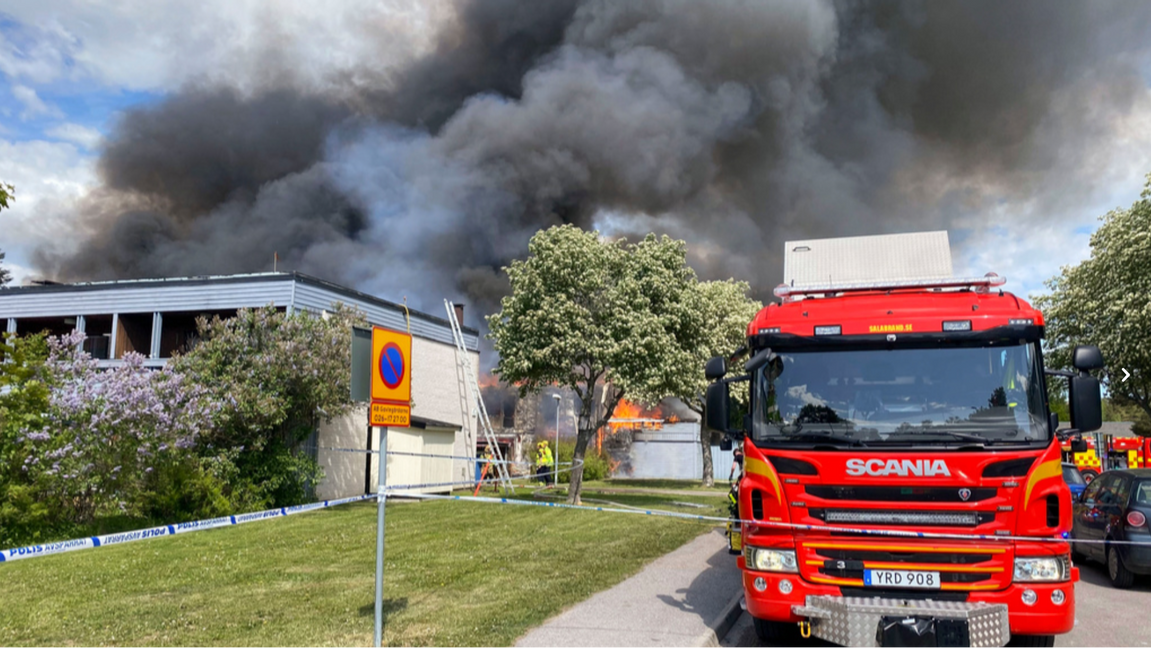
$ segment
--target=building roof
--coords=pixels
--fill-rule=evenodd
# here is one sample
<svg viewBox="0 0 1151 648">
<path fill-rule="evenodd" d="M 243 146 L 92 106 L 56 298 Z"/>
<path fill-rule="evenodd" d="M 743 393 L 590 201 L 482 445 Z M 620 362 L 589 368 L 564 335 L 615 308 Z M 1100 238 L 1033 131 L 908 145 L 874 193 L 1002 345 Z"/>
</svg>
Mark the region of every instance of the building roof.
<svg viewBox="0 0 1151 648">
<path fill-rule="evenodd" d="M 251 274 L 132 280 L 22 286 L 0 289 L 0 318 L 29 318 L 108 314 L 114 313 L 191 312 L 253 308 L 272 305 L 319 312 L 331 309 L 336 302 L 354 306 L 365 312 L 371 324 L 401 330 L 406 329 L 405 306 L 298 272 L 268 272 Z M 448 319 L 409 309 L 412 335 L 454 345 Z M 462 327 L 466 345 L 471 350 L 478 350 L 479 332 L 476 328 Z"/>
</svg>

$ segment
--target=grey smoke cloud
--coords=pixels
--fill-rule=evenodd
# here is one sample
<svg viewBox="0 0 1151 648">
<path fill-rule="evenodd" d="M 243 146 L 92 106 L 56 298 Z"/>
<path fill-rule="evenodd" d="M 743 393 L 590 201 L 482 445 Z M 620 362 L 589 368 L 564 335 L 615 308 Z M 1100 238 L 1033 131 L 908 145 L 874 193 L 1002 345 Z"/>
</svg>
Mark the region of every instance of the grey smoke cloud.
<svg viewBox="0 0 1151 648">
<path fill-rule="evenodd" d="M 497 269 L 522 253 L 536 230 L 564 221 L 624 234 L 666 232 L 689 240 L 693 263 L 705 278 L 739 276 L 765 295 L 779 278 L 778 249 L 786 238 L 926 229 L 975 220 L 988 205 L 1006 200 L 1037 201 L 1060 210 L 1082 202 L 1093 172 L 1083 164 L 1116 137 L 1115 126 L 1145 96 L 1151 9 L 1147 3 L 947 2 L 750 3 L 746 2 L 503 2 L 464 3 L 442 30 L 435 50 L 402 69 L 376 74 L 367 60 L 362 72 L 313 92 L 293 83 L 241 94 L 230 87 L 191 87 L 152 107 L 130 111 L 110 134 L 99 167 L 104 186 L 88 198 L 76 219 L 89 239 L 77 249 L 43 248 L 36 259 L 43 271 L 62 280 L 268 270 L 273 251 L 290 267 L 393 297 L 406 293 L 414 305 L 437 312 L 444 295 L 490 312 L 507 286 Z"/>
</svg>

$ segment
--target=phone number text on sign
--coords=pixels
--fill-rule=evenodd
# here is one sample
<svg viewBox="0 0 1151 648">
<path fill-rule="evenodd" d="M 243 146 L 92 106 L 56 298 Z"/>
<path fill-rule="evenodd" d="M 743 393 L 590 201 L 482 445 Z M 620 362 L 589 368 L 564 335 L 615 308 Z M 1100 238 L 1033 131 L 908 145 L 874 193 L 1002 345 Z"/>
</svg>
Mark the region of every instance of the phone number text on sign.
<svg viewBox="0 0 1151 648">
<path fill-rule="evenodd" d="M 397 405 L 382 403 L 372 403 L 370 411 L 370 424 L 374 426 L 385 426 L 406 427 L 410 426 L 410 406 L 404 405 Z"/>
</svg>

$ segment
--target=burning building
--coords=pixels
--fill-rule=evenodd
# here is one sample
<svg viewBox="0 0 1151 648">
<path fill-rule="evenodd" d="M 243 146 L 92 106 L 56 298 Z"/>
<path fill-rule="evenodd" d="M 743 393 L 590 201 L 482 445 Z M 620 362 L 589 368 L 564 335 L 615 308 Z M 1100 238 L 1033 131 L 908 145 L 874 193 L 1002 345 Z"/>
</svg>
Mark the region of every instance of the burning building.
<svg viewBox="0 0 1151 648">
<path fill-rule="evenodd" d="M 698 480 L 702 478 L 702 451 L 700 445 L 700 421 L 695 414 L 673 399 L 667 399 L 658 406 L 650 409 L 628 401 L 621 401 L 608 425 L 597 434 L 597 443 L 612 457 L 612 478 Z M 721 451 L 717 445 L 711 445 L 713 462 L 718 476 L 732 463 L 731 451 Z"/>
</svg>

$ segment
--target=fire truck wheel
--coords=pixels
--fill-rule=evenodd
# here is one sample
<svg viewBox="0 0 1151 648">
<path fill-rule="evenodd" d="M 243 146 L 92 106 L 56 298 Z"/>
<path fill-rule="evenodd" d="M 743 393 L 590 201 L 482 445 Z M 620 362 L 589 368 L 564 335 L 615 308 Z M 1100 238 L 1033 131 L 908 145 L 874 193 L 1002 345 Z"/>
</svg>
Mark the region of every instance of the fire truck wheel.
<svg viewBox="0 0 1151 648">
<path fill-rule="evenodd" d="M 1107 549 L 1107 564 L 1108 574 L 1114 587 L 1122 589 L 1126 589 L 1132 585 L 1134 580 L 1134 574 L 1126 568 L 1116 549 L 1109 546 Z"/>
<path fill-rule="evenodd" d="M 1099 474 L 1097 471 L 1090 469 L 1080 471 L 1083 477 L 1086 484 L 1090 484 Z"/>
<path fill-rule="evenodd" d="M 1054 635 L 1012 635 L 1007 645 L 1008 646 L 1033 647 L 1052 647 L 1056 644 Z"/>
<path fill-rule="evenodd" d="M 787 637 L 788 630 L 793 628 L 792 624 L 765 620 L 753 617 L 753 622 L 756 634 L 761 641 L 765 643 L 772 643 L 777 642 Z"/>
</svg>

